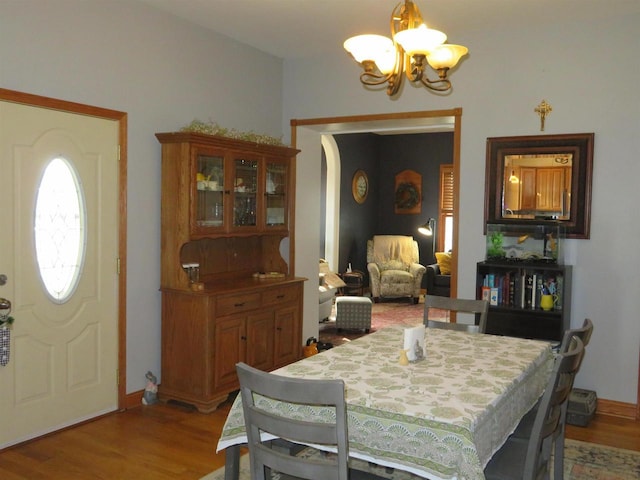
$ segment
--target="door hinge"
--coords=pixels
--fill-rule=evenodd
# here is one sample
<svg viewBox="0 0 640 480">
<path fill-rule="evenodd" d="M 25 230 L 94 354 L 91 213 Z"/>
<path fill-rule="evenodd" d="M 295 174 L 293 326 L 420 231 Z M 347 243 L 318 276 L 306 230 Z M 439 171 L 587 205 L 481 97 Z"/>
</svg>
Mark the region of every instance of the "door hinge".
<svg viewBox="0 0 640 480">
<path fill-rule="evenodd" d="M 119 387 L 120 384 L 119 369 L 116 369 L 116 382 Z"/>
<path fill-rule="evenodd" d="M 117 275 L 120 275 L 120 259 L 118 256 L 117 261 L 116 269 L 117 271 Z"/>
<path fill-rule="evenodd" d="M 119 162 L 121 159 L 121 147 L 119 144 L 117 147 L 117 161 Z"/>
</svg>

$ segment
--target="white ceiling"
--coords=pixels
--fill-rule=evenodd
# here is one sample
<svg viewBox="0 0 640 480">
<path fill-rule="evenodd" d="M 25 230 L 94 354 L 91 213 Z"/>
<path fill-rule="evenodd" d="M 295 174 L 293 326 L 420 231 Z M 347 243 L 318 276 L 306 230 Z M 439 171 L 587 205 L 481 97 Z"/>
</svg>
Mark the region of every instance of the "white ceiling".
<svg viewBox="0 0 640 480">
<path fill-rule="evenodd" d="M 319 55 L 336 49 L 348 37 L 364 33 L 377 33 L 389 36 L 389 23 L 391 11 L 401 0 L 138 0 L 281 58 L 287 59 Z M 584 20 L 606 17 L 614 4 L 616 15 L 625 12 L 638 12 L 639 0 L 414 0 L 428 26 L 439 29 L 449 34 L 451 43 L 464 43 L 450 34 L 476 28 L 485 29 L 524 20 L 529 24 L 540 22 L 560 22 L 570 18 Z M 472 52 L 473 45 L 467 45 Z"/>
</svg>

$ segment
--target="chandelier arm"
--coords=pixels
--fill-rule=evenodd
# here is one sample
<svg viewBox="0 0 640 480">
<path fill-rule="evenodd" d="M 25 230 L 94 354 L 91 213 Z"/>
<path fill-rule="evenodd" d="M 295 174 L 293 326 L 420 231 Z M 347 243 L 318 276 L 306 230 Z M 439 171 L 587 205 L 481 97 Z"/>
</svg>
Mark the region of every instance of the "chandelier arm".
<svg viewBox="0 0 640 480">
<path fill-rule="evenodd" d="M 388 96 L 392 96 L 396 94 L 399 90 L 401 86 L 403 80 L 403 76 L 401 71 L 400 73 L 395 75 L 391 78 L 389 80 L 389 84 L 387 88 L 386 92 Z"/>
<path fill-rule="evenodd" d="M 419 81 L 426 87 L 430 89 L 435 91 L 444 92 L 450 90 L 452 87 L 451 81 L 445 78 L 441 78 L 436 80 L 430 80 L 427 76 L 422 76 Z"/>
<path fill-rule="evenodd" d="M 418 82 L 423 82 L 423 76 L 428 83 L 435 83 L 426 78 L 425 72 L 426 56 L 422 54 L 417 54 L 412 57 L 405 55 L 405 67 L 406 75 L 409 81 L 413 83 Z"/>
<path fill-rule="evenodd" d="M 365 72 L 360 73 L 360 80 L 362 84 L 373 86 L 380 85 L 392 80 L 393 75 L 394 77 L 393 72 L 386 75 L 378 74 L 374 72 Z"/>
</svg>

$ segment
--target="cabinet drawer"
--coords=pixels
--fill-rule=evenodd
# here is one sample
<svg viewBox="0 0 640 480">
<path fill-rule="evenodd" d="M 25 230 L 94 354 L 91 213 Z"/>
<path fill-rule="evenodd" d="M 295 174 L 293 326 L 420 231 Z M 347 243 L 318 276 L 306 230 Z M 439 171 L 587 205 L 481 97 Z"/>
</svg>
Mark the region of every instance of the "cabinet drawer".
<svg viewBox="0 0 640 480">
<path fill-rule="evenodd" d="M 216 316 L 224 316 L 236 313 L 259 308 L 261 305 L 260 293 L 247 293 L 249 294 L 225 296 L 219 297 L 216 302 Z"/>
<path fill-rule="evenodd" d="M 263 294 L 263 299 L 264 305 L 270 305 L 282 303 L 287 303 L 298 299 L 299 294 L 297 288 L 287 287 L 282 287 L 280 288 L 274 288 L 266 290 Z"/>
</svg>

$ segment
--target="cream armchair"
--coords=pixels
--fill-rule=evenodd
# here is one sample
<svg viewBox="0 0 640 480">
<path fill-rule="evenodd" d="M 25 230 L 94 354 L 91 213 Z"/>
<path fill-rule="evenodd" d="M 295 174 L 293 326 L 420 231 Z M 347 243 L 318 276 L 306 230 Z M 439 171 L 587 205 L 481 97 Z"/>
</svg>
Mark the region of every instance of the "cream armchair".
<svg viewBox="0 0 640 480">
<path fill-rule="evenodd" d="M 376 303 L 381 298 L 411 297 L 416 304 L 419 298 L 422 278 L 427 268 L 419 263 L 419 251 L 417 242 L 411 236 L 389 235 L 379 235 L 367 241 L 367 266 L 370 278 L 370 286 L 373 298 Z"/>
</svg>

